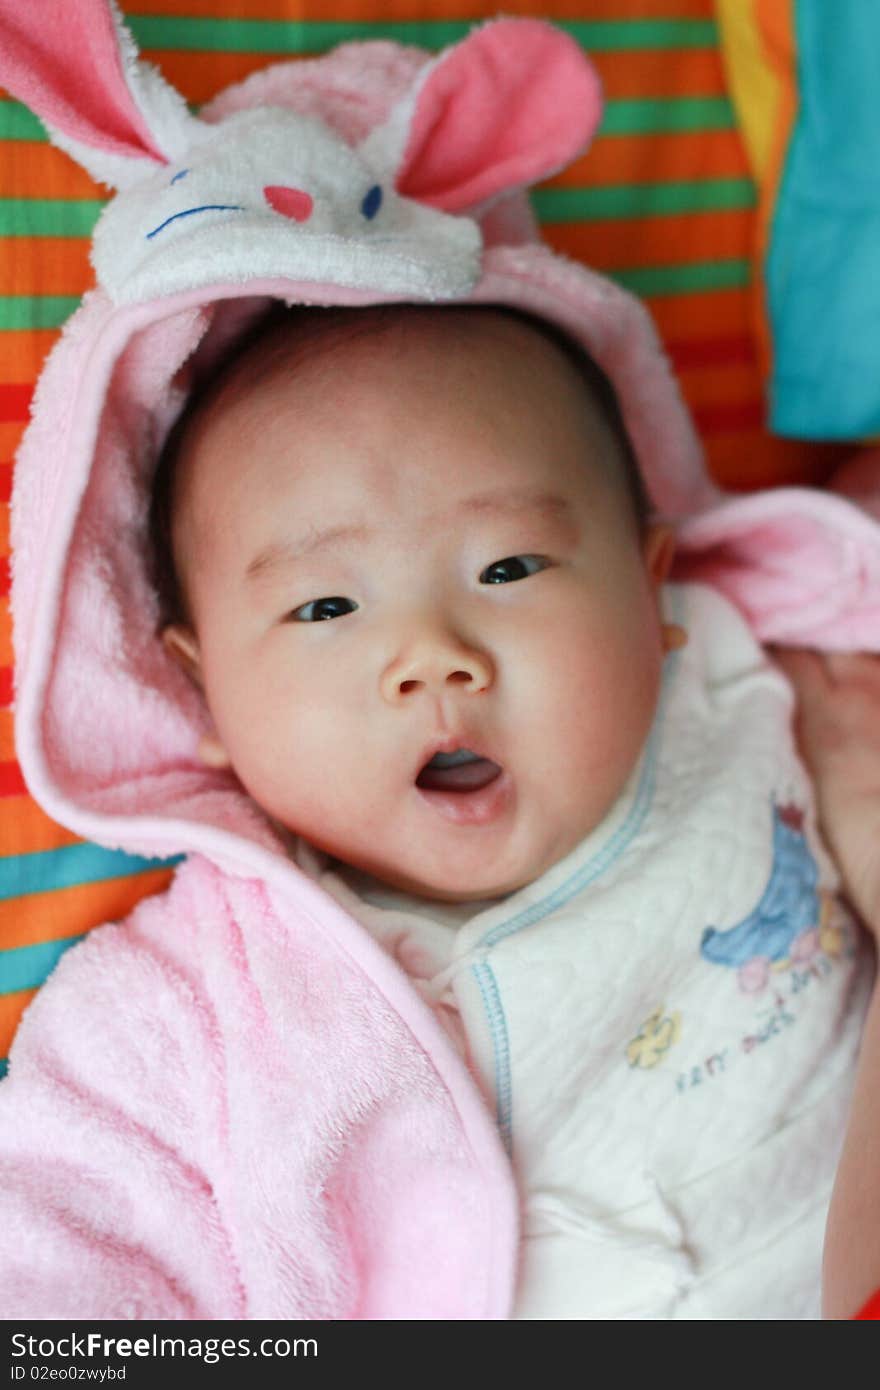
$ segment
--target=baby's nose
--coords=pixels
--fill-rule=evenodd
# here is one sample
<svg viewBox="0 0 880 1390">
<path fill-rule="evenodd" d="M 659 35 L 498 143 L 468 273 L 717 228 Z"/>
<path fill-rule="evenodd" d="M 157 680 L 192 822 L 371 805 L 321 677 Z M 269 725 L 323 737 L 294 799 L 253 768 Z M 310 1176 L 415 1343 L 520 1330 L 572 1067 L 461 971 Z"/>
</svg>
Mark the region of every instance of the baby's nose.
<svg viewBox="0 0 880 1390">
<path fill-rule="evenodd" d="M 313 209 L 313 199 L 308 193 L 295 187 L 285 186 L 264 186 L 263 193 L 266 201 L 275 211 L 297 222 L 305 222 L 309 217 Z"/>
<path fill-rule="evenodd" d="M 411 644 L 396 657 L 383 672 L 380 684 L 383 697 L 391 703 L 398 703 L 420 693 L 440 694 L 458 690 L 466 694 L 481 693 L 489 688 L 494 678 L 493 666 L 488 656 L 474 648 L 451 639 L 422 640 Z"/>
</svg>

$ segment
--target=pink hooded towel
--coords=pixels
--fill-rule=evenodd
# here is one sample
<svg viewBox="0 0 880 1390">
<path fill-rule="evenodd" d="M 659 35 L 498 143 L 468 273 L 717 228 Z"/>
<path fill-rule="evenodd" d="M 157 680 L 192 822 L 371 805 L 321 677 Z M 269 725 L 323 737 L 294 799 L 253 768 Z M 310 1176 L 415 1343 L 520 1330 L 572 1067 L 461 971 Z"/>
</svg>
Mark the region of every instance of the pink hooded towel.
<svg viewBox="0 0 880 1390">
<path fill-rule="evenodd" d="M 476 1084 L 404 974 L 353 919 L 288 859 L 274 830 L 230 774 L 204 768 L 195 751 L 208 722 L 201 697 L 156 641 L 157 603 L 144 563 L 151 467 L 192 383 L 273 299 L 316 306 L 394 301 L 500 303 L 543 315 L 583 344 L 612 380 L 657 510 L 679 523 L 681 575 L 717 584 L 745 614 L 761 640 L 880 651 L 880 489 L 853 500 L 792 489 L 745 498 L 725 497 L 711 482 L 646 312 L 626 292 L 541 246 L 524 191 L 584 150 L 600 118 L 596 75 L 572 40 L 539 20 L 496 20 L 437 57 L 385 42 L 346 45 L 322 59 L 276 65 L 221 94 L 198 118 L 138 53 L 110 0 L 0 0 L 0 80 L 44 119 L 54 141 L 117 192 L 96 228 L 93 255 L 97 281 L 47 363 L 16 469 L 13 514 L 17 753 L 31 792 L 50 815 L 82 836 L 138 854 L 187 856 L 169 890 L 71 950 L 24 1017 L 0 1094 L 0 1316 L 40 1318 L 264 1319 L 507 1318 L 511 1309 L 517 1258 L 517 1197 L 510 1163 Z"/>
</svg>

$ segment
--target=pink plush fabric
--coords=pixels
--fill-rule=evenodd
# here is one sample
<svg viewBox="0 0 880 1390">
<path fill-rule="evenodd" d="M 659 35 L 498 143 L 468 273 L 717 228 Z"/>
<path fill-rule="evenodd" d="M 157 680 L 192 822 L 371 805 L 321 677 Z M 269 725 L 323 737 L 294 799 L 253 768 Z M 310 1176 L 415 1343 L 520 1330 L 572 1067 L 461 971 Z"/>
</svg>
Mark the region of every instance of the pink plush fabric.
<svg viewBox="0 0 880 1390">
<path fill-rule="evenodd" d="M 169 891 L 69 952 L 24 1017 L 0 1094 L 0 1316 L 7 1318 L 496 1318 L 509 1316 L 516 1273 L 517 1199 L 513 1175 L 485 1101 L 437 1022 L 394 961 L 290 860 L 267 820 L 230 775 L 205 769 L 195 751 L 207 721 L 201 698 L 156 640 L 157 606 L 145 565 L 146 514 L 152 461 L 194 375 L 207 371 L 219 347 L 272 298 L 311 304 L 357 304 L 403 296 L 316 276 L 253 275 L 251 247 L 235 273 L 131 303 L 96 289 L 70 322 L 43 375 L 15 477 L 12 522 L 18 756 L 30 789 L 49 814 L 83 836 L 137 853 L 190 855 Z M 645 311 L 625 292 L 536 243 L 524 199 L 515 193 L 478 215 L 483 247 L 478 277 L 462 301 L 516 305 L 543 315 L 582 341 L 612 378 L 656 505 L 681 524 L 683 570 L 724 587 L 764 638 L 880 648 L 880 527 L 852 502 L 792 490 L 748 499 L 724 498 L 704 473 L 700 450 Z M 447 101 L 443 60 L 424 77 L 425 57 L 385 45 L 351 46 L 326 61 L 290 65 L 253 79 L 215 103 L 208 124 L 235 119 L 266 97 L 324 120 L 340 139 L 362 141 L 387 115 L 389 73 L 404 104 L 380 134 L 391 164 L 428 100 Z M 558 132 L 540 136 L 547 158 L 559 155 Z M 284 237 L 302 235 L 295 221 L 283 217 Z M 483 40 L 478 61 L 502 47 Z M 281 246 L 274 221 L 266 239 Z"/>
<path fill-rule="evenodd" d="M 38 23 L 34 24 L 34 13 L 16 0 L 0 0 L 0 30 L 2 34 L 4 79 L 9 88 L 57 129 L 86 144 L 98 144 L 112 153 L 163 160 L 126 81 L 126 57 L 133 58 L 133 50 L 120 41 L 124 35 L 110 7 L 85 0 L 35 0 L 39 7 Z"/>
<path fill-rule="evenodd" d="M 475 50 L 453 48 L 433 72 L 428 101 L 422 101 L 409 132 L 397 178 L 398 192 L 450 211 L 470 209 L 511 188 L 524 187 L 570 163 L 592 137 L 601 119 L 602 102 L 598 78 L 593 69 L 585 66 L 580 48 L 573 39 L 560 43 L 558 34 L 539 21 L 526 20 L 516 29 L 498 29 L 490 24 L 478 33 L 483 40 Z M 586 121 L 572 122 L 570 112 L 581 110 Z M 506 99 L 499 103 L 498 92 L 503 85 Z M 529 43 L 524 42 L 526 24 L 529 28 Z"/>
</svg>

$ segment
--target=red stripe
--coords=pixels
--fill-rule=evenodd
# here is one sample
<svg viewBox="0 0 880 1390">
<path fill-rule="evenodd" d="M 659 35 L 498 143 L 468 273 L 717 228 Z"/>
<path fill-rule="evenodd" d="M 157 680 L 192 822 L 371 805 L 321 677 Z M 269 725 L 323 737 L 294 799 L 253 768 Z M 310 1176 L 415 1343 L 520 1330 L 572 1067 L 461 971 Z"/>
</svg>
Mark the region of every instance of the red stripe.
<svg viewBox="0 0 880 1390">
<path fill-rule="evenodd" d="M 0 597 L 7 597 L 10 591 L 11 578 L 10 573 L 10 559 L 8 555 L 0 557 Z"/>
<path fill-rule="evenodd" d="M 880 1320 L 880 1290 L 877 1290 L 869 1299 L 862 1308 L 855 1316 L 854 1320 Z"/>
<path fill-rule="evenodd" d="M 708 339 L 692 339 L 667 342 L 666 349 L 676 369 L 680 371 L 755 362 L 756 358 L 754 342 L 749 335 L 732 335 Z"/>
<path fill-rule="evenodd" d="M 12 477 L 12 468 L 13 466 L 11 462 L 0 462 L 0 503 L 8 503 L 11 497 Z"/>
<path fill-rule="evenodd" d="M 29 409 L 34 389 L 32 384 L 0 384 L 0 421 L 9 422 L 27 421 L 29 417 Z"/>
<path fill-rule="evenodd" d="M 11 666 L 0 667 L 0 707 L 7 707 L 11 705 L 13 701 L 13 671 Z"/>
<path fill-rule="evenodd" d="M 18 764 L 14 761 L 0 762 L 0 797 L 9 797 L 28 793 Z"/>
<path fill-rule="evenodd" d="M 758 429 L 765 426 L 765 405 L 760 401 L 728 403 L 702 407 L 694 410 L 693 415 L 698 432 L 705 437 L 709 436 Z"/>
</svg>

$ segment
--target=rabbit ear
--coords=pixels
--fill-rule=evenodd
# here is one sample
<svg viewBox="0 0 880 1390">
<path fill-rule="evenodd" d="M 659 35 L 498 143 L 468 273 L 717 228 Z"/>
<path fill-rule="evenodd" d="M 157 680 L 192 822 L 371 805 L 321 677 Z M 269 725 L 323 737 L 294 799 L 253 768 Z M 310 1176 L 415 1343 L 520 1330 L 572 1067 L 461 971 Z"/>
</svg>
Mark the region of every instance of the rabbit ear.
<svg viewBox="0 0 880 1390">
<path fill-rule="evenodd" d="M 414 90 L 394 110 L 385 125 L 364 141 L 364 155 L 376 165 L 396 169 L 395 186 L 399 193 L 448 212 L 456 212 L 485 203 L 499 193 L 534 183 L 561 169 L 586 149 L 601 119 L 602 101 L 598 76 L 577 43 L 564 32 L 538 19 L 502 19 L 485 24 L 428 66 Z"/>
<path fill-rule="evenodd" d="M 0 82 L 43 120 L 52 139 L 98 179 L 115 187 L 125 187 L 184 153 L 197 121 L 190 115 L 182 98 L 154 69 L 138 61 L 137 48 L 113 0 L 0 0 Z"/>
</svg>

